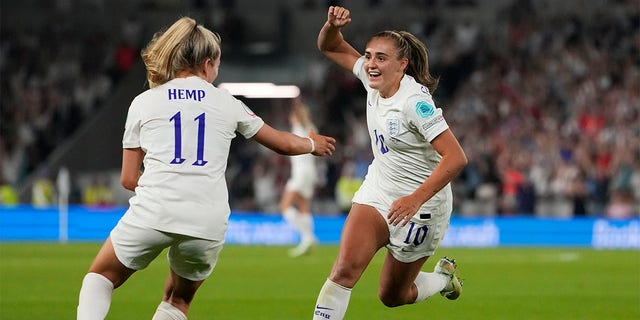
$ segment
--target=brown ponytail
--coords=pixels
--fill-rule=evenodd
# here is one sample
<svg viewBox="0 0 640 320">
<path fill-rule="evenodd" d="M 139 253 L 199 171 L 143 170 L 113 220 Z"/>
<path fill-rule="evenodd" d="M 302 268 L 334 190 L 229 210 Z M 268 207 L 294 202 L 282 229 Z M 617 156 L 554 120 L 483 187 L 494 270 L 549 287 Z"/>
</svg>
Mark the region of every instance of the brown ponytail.
<svg viewBox="0 0 640 320">
<path fill-rule="evenodd" d="M 429 67 L 427 46 L 412 34 L 406 31 L 394 31 L 387 30 L 378 33 L 371 38 L 384 38 L 391 39 L 395 44 L 398 50 L 398 59 L 407 58 L 408 60 L 408 64 L 405 73 L 413 77 L 419 83 L 428 88 L 431 94 L 436 90 L 439 80 L 439 78 L 434 77 L 430 74 Z"/>
</svg>

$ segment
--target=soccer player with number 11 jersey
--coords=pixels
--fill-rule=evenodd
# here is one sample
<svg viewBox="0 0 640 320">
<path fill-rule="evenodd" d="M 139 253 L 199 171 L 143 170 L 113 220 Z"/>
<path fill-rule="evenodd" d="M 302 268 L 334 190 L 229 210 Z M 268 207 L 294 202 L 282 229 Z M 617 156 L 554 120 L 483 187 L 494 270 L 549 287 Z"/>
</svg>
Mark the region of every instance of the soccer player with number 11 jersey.
<svg viewBox="0 0 640 320">
<path fill-rule="evenodd" d="M 157 33 L 142 53 L 150 88 L 135 98 L 130 106 L 124 130 L 121 180 L 124 187 L 136 193 L 130 200 L 130 207 L 114 228 L 95 258 L 83 280 L 77 310 L 77 320 L 104 319 L 109 311 L 113 290 L 123 284 L 134 272 L 145 268 L 167 247 L 170 268 L 163 297 L 153 316 L 154 320 L 175 320 L 186 319 L 189 307 L 198 288 L 214 269 L 224 242 L 230 211 L 225 173 L 231 141 L 239 133 L 281 154 L 294 155 L 310 153 L 317 156 L 332 155 L 335 139 L 309 132 L 309 136 L 303 137 L 271 127 L 227 91 L 216 88 L 212 83 L 217 78 L 221 54 L 220 37 L 189 17 L 182 17 L 165 31 Z M 146 318 L 138 314 L 130 318 Z"/>
</svg>

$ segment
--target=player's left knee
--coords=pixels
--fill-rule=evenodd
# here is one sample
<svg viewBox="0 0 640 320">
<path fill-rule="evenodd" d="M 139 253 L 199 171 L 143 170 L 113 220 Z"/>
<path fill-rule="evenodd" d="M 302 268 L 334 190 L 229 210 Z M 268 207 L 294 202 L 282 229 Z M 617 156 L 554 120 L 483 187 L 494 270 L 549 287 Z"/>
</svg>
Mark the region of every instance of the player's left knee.
<svg viewBox="0 0 640 320">
<path fill-rule="evenodd" d="M 379 290 L 378 296 L 381 302 L 387 307 L 391 308 L 400 306 L 406 304 L 406 303 L 402 297 L 394 293 L 387 291 L 383 290 Z"/>
</svg>

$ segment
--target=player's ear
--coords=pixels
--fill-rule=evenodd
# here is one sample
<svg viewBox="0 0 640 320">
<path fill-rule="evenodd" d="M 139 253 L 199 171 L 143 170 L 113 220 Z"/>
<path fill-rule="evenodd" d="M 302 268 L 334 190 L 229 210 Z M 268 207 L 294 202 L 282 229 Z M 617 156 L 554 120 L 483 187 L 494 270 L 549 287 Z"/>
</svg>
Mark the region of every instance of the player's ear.
<svg viewBox="0 0 640 320">
<path fill-rule="evenodd" d="M 209 66 L 210 64 L 210 66 L 214 66 L 213 61 L 211 58 L 206 58 L 203 64 L 202 68 L 205 68 Z"/>
</svg>

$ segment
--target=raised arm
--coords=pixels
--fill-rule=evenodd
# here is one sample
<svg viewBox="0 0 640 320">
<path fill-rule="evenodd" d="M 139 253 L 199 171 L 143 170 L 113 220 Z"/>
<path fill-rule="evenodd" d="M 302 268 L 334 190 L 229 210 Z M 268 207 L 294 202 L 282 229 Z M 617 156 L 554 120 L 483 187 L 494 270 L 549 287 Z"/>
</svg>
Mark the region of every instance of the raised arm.
<svg viewBox="0 0 640 320">
<path fill-rule="evenodd" d="M 280 154 L 287 155 L 295 155 L 311 153 L 317 156 L 322 156 L 331 155 L 335 149 L 334 145 L 336 141 L 334 138 L 316 134 L 310 130 L 308 137 L 301 137 L 292 133 L 275 129 L 265 123 L 262 127 L 253 137 L 254 140 L 268 148 Z"/>
<path fill-rule="evenodd" d="M 346 8 L 335 6 L 330 6 L 327 15 L 327 19 L 319 33 L 317 43 L 319 50 L 327 57 L 343 68 L 351 71 L 355 63 L 361 54 L 348 43 L 344 39 L 340 30 L 351 21 L 350 12 Z"/>
</svg>

